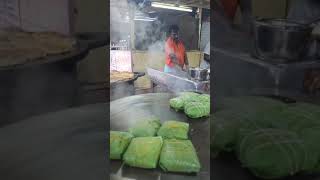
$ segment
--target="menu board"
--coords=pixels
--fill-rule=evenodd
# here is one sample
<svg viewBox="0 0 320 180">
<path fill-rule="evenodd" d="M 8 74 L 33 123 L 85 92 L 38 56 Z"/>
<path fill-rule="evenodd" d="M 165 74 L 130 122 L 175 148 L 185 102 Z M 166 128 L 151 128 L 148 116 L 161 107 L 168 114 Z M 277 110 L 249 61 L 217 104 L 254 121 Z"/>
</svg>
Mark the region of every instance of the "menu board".
<svg viewBox="0 0 320 180">
<path fill-rule="evenodd" d="M 112 70 L 119 71 L 123 71 L 132 72 L 132 64 L 131 51 L 112 50 L 110 50 L 110 51 L 110 71 L 114 71 Z"/>
<path fill-rule="evenodd" d="M 21 27 L 20 14 L 19 0 L 0 0 L 0 28 L 13 27 Z"/>
</svg>

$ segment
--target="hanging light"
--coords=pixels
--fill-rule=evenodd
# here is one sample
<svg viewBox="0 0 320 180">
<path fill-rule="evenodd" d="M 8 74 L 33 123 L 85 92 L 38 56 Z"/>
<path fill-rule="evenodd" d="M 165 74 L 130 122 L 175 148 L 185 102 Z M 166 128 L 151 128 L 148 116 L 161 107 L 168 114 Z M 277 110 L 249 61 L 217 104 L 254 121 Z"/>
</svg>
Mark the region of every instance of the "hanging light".
<svg viewBox="0 0 320 180">
<path fill-rule="evenodd" d="M 163 3 L 153 2 L 152 2 L 151 6 L 153 7 L 167 9 L 176 10 L 181 11 L 192 12 L 192 9 L 189 7 L 176 5 Z"/>
</svg>

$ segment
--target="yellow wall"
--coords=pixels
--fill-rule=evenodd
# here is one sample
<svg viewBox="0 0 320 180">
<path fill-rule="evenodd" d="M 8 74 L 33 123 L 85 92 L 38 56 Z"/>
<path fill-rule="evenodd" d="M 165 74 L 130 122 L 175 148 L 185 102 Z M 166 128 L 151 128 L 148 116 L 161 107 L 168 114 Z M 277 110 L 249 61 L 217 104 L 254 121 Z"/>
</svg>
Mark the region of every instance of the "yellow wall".
<svg viewBox="0 0 320 180">
<path fill-rule="evenodd" d="M 134 51 L 132 52 L 133 64 L 133 71 L 138 72 L 146 72 L 146 67 L 154 68 L 155 69 L 160 70 L 164 70 L 163 69 L 165 62 L 165 54 L 161 52 L 154 52 L 154 53 L 143 51 Z M 189 62 L 190 67 L 196 67 L 200 65 L 200 61 L 202 56 L 203 56 L 201 52 L 199 51 L 188 51 L 187 54 Z M 135 87 L 139 89 L 144 89 L 149 88 L 151 87 L 151 83 L 150 79 L 147 74 L 145 76 L 140 78 L 136 81 L 135 82 Z"/>
</svg>

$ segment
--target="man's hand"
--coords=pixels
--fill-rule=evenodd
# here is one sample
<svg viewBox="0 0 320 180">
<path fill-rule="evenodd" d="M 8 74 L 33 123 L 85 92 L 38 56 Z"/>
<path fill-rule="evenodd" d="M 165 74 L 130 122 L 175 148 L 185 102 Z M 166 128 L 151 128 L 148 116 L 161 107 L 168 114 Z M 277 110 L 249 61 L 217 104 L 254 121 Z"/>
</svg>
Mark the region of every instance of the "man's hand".
<svg viewBox="0 0 320 180">
<path fill-rule="evenodd" d="M 176 55 L 174 53 L 172 53 L 170 54 L 169 55 L 170 58 L 176 65 L 178 62 Z"/>
<path fill-rule="evenodd" d="M 189 65 L 185 65 L 183 70 L 187 72 L 189 69 Z"/>
</svg>

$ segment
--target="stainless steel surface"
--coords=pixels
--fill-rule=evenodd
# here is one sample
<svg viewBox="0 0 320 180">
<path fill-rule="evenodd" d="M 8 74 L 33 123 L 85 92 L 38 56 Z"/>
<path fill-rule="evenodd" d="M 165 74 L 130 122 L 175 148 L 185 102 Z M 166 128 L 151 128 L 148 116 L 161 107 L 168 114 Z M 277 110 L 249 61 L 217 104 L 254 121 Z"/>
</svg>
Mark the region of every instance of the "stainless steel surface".
<svg viewBox="0 0 320 180">
<path fill-rule="evenodd" d="M 302 69 L 315 68 L 319 68 L 320 66 L 320 60 L 307 58 L 303 61 L 293 62 L 289 63 L 285 63 L 267 62 L 263 60 L 254 58 L 248 53 L 246 52 L 236 52 L 232 50 L 219 48 L 214 48 L 215 55 L 214 58 L 218 58 L 215 56 L 219 55 L 220 56 L 221 55 L 229 57 L 240 62 L 243 62 L 256 65 L 270 69 L 278 68 L 285 69 Z"/>
<path fill-rule="evenodd" d="M 207 80 L 208 75 L 208 71 L 209 70 L 200 68 L 196 67 L 198 68 L 189 68 L 189 72 L 188 70 L 189 76 L 192 78 L 190 79 L 194 79 L 200 81 L 207 81 L 208 79 Z"/>
<path fill-rule="evenodd" d="M 195 79 L 196 77 L 196 70 L 193 68 L 189 68 L 188 73 L 191 78 Z"/>
<path fill-rule="evenodd" d="M 190 80 L 186 77 L 181 77 L 171 74 L 156 70 L 151 68 L 147 68 L 147 72 L 153 82 L 153 83 L 164 86 L 173 92 L 188 91 L 194 91 L 206 93 L 209 93 L 210 89 L 209 88 L 210 81 L 196 81 Z"/>
<path fill-rule="evenodd" d="M 169 99 L 175 96 L 171 94 L 163 93 L 155 93 L 153 94 L 147 94 L 128 97 L 117 100 L 110 103 L 110 130 L 120 130 L 124 131 L 140 121 L 149 117 L 156 117 L 160 118 L 162 122 L 169 120 L 174 120 L 186 122 L 190 124 L 190 131 L 189 138 L 195 146 L 201 165 L 201 171 L 197 174 L 169 173 L 165 173 L 159 168 L 153 170 L 149 170 L 129 167 L 125 165 L 120 161 L 111 161 L 110 163 L 111 167 L 110 172 L 111 173 L 110 180 L 127 180 L 131 179 L 138 180 L 210 180 L 210 137 L 209 118 L 193 120 L 187 118 L 184 113 L 177 112 L 169 107 Z"/>
<path fill-rule="evenodd" d="M 255 53 L 258 58 L 270 61 L 281 62 L 296 61 L 305 56 L 308 48 L 312 30 L 312 27 L 307 26 L 293 22 L 291 22 L 281 19 L 265 19 L 261 20 L 255 20 L 254 33 L 255 40 L 254 43 Z"/>
</svg>

